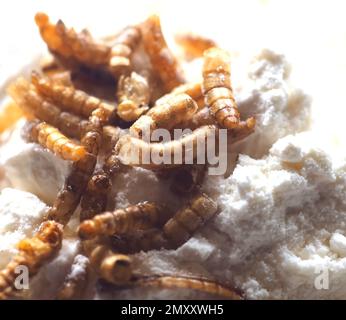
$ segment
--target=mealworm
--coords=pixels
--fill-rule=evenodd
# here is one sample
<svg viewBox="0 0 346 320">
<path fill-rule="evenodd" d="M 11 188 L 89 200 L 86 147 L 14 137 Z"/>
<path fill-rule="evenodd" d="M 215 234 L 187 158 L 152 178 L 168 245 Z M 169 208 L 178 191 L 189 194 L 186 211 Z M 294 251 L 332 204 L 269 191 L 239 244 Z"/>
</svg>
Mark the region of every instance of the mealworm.
<svg viewBox="0 0 346 320">
<path fill-rule="evenodd" d="M 149 86 L 147 81 L 144 77 L 140 75 L 133 71 L 130 76 L 121 76 L 119 80 L 118 85 L 117 95 L 119 103 L 117 109 L 117 113 L 119 117 L 126 121 L 135 121 L 144 113 L 149 109 L 148 105 L 150 100 L 150 93 Z"/>
<path fill-rule="evenodd" d="M 152 229 L 144 233 L 138 237 L 130 236 L 132 237 L 124 236 L 124 245 L 113 238 L 113 243 L 114 247 L 123 252 L 134 253 L 141 251 L 158 250 L 163 248 L 168 249 L 176 249 L 182 245 L 202 226 L 217 213 L 217 205 L 210 197 L 203 193 L 199 193 L 190 200 L 188 204 L 174 214 L 164 225 L 162 229 Z"/>
<path fill-rule="evenodd" d="M 205 102 L 207 106 L 209 106 L 211 112 L 220 126 L 227 129 L 242 129 L 252 131 L 255 125 L 255 118 L 250 118 L 246 121 L 240 121 L 240 114 L 233 93 L 230 76 L 230 55 L 225 51 L 218 48 L 212 48 L 204 52 L 203 79 L 203 90 L 205 97 Z"/>
<path fill-rule="evenodd" d="M 186 163 L 191 164 L 201 156 L 205 157 L 205 149 L 197 147 L 200 143 L 206 145 L 209 139 L 213 139 L 214 142 L 218 137 L 218 130 L 216 126 L 211 125 L 198 128 L 188 135 L 184 135 L 179 139 L 162 143 L 149 143 L 140 139 L 127 135 L 121 137 L 116 146 L 116 152 L 120 161 L 124 164 L 130 166 L 137 166 L 152 170 L 164 169 L 181 165 Z"/>
<path fill-rule="evenodd" d="M 53 206 L 49 211 L 48 215 L 51 220 L 57 221 L 63 224 L 67 223 L 77 207 L 80 201 L 80 199 L 93 172 L 95 167 L 96 161 L 96 156 L 87 152 L 85 156 L 80 160 L 74 163 L 70 172 L 66 179 L 63 187 L 58 194 Z"/>
<path fill-rule="evenodd" d="M 163 35 L 161 28 L 160 20 L 158 16 L 152 15 L 142 24 L 141 28 L 144 47 L 149 56 L 153 70 L 157 74 L 158 74 L 166 91 L 168 92 L 184 82 L 184 79 L 178 62 L 168 47 Z"/>
<path fill-rule="evenodd" d="M 18 252 L 0 273 L 0 299 L 6 299 L 18 296 L 23 292 L 18 290 L 15 285 L 15 281 L 18 276 L 18 272 L 17 268 L 23 266 L 27 267 L 29 271 L 29 275 L 32 277 L 37 273 L 42 265 L 53 259 L 61 247 L 63 235 L 63 226 L 53 221 L 47 221 L 42 223 L 37 233 L 31 238 L 22 240 L 17 244 Z"/>
<path fill-rule="evenodd" d="M 110 249 L 108 245 L 92 241 L 83 241 L 83 246 L 84 250 L 88 256 L 90 261 L 91 265 L 101 278 L 111 283 L 118 285 L 129 283 L 132 276 L 132 263 L 131 258 L 127 256 L 122 254 L 115 253 Z"/>
<path fill-rule="evenodd" d="M 237 291 L 232 288 L 225 286 L 213 281 L 207 279 L 191 277 L 177 276 L 154 275 L 154 276 L 141 277 L 130 283 L 134 286 L 149 287 L 170 289 L 173 288 L 178 288 L 194 290 L 202 292 L 219 297 L 232 300 L 242 300 L 241 295 Z"/>
<path fill-rule="evenodd" d="M 38 119 L 47 123 L 61 130 L 65 134 L 70 137 L 80 139 L 80 138 L 88 122 L 77 116 L 67 112 L 61 112 L 59 107 L 45 99 L 36 91 L 35 87 L 23 78 L 19 78 L 9 86 L 8 91 L 11 96 L 19 107 L 27 114 L 32 115 Z"/>
<path fill-rule="evenodd" d="M 197 104 L 191 97 L 186 94 L 180 94 L 178 95 L 173 95 L 166 101 L 159 105 L 157 105 L 152 108 L 144 115 L 139 118 L 130 128 L 130 133 L 135 137 L 142 137 L 144 133 L 151 133 L 153 130 L 163 128 L 168 130 L 173 128 L 176 125 L 186 120 L 191 118 L 198 108 Z"/>
<path fill-rule="evenodd" d="M 169 93 L 168 93 L 160 98 L 155 102 L 156 105 L 160 105 L 167 102 L 173 95 L 184 94 L 182 93 L 186 94 L 196 101 L 197 104 L 199 109 L 203 108 L 205 104 L 204 103 L 204 98 L 202 90 L 202 84 L 199 82 L 193 82 L 189 83 L 183 84 L 175 88 Z"/>
<path fill-rule="evenodd" d="M 175 40 L 183 49 L 187 58 L 192 59 L 197 58 L 203 56 L 204 51 L 211 48 L 216 46 L 216 43 L 212 40 L 203 36 L 191 33 L 181 33 L 176 35 L 175 36 Z"/>
<path fill-rule="evenodd" d="M 108 122 L 110 116 L 116 107 L 103 101 L 80 90 L 76 90 L 73 86 L 66 86 L 56 83 L 47 77 L 42 76 L 35 72 L 32 71 L 31 80 L 38 92 L 43 96 L 50 99 L 61 108 L 69 112 L 88 118 L 92 113 L 92 112 L 98 108 L 102 108 L 104 111 L 104 116 L 101 120 L 105 123 Z"/>
<path fill-rule="evenodd" d="M 111 55 L 109 63 L 109 67 L 112 73 L 116 75 L 127 70 L 131 66 L 130 58 L 134 50 L 139 43 L 141 39 L 141 34 L 140 29 L 136 26 L 130 26 L 123 29 L 115 38 L 115 40 L 111 48 Z"/>
<path fill-rule="evenodd" d="M 42 147 L 46 148 L 60 157 L 65 160 L 78 161 L 85 156 L 86 151 L 84 147 L 79 145 L 75 143 L 65 136 L 57 129 L 43 122 L 39 123 L 34 123 L 31 128 L 30 132 L 31 136 L 31 140 L 39 143 Z"/>
<path fill-rule="evenodd" d="M 133 206 L 130 206 L 124 209 L 119 209 L 112 212 L 106 212 L 95 216 L 93 219 L 82 222 L 79 228 L 79 236 L 83 239 L 90 239 L 100 235 L 111 235 L 116 234 L 118 235 L 127 234 L 137 230 L 143 230 L 151 228 L 155 226 L 162 225 L 163 222 L 167 221 L 167 209 L 152 202 L 145 201 Z"/>
<path fill-rule="evenodd" d="M 111 54 L 111 48 L 104 44 L 97 42 L 91 37 L 90 33 L 85 30 L 77 34 L 73 29 L 67 29 L 63 22 L 60 20 L 55 24 L 50 23 L 49 18 L 45 13 L 37 13 L 35 16 L 35 21 L 39 29 L 42 38 L 46 43 L 48 47 L 52 52 L 61 56 L 66 59 L 73 59 L 88 66 L 95 67 L 106 65 L 108 64 Z"/>
<path fill-rule="evenodd" d="M 89 270 L 89 260 L 84 256 L 79 254 L 75 257 L 70 271 L 58 293 L 57 299 L 62 300 L 80 299 L 82 297 L 87 285 Z"/>
</svg>

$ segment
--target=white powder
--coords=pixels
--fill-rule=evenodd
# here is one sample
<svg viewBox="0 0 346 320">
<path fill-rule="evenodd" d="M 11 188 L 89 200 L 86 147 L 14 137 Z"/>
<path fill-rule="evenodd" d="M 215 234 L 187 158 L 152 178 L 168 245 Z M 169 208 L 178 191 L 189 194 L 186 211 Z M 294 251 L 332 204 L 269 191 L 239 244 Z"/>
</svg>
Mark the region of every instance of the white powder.
<svg viewBox="0 0 346 320">
<path fill-rule="evenodd" d="M 310 124 L 310 100 L 302 91 L 291 86 L 289 82 L 289 66 L 283 57 L 265 49 L 254 58 L 247 76 L 242 78 L 243 70 L 235 68 L 233 72 L 237 100 L 244 118 L 253 115 L 257 118 L 256 133 L 233 148 L 234 152 L 242 152 L 233 174 L 226 179 L 219 177 L 208 177 L 203 186 L 206 192 L 217 198 L 221 210 L 220 214 L 197 233 L 185 244 L 177 250 L 164 250 L 139 253 L 133 256 L 135 270 L 148 274 L 159 274 L 202 275 L 233 284 L 242 289 L 250 299 L 277 298 L 346 298 L 345 236 L 346 190 L 346 167 L 339 164 L 345 161 L 331 157 L 330 150 L 316 139 L 314 133 L 303 133 L 291 135 L 308 129 Z M 1 155 L 7 149 L 5 158 L 0 158 L 2 167 L 7 172 L 11 171 L 10 181 L 14 186 L 35 193 L 47 202 L 54 198 L 66 175 L 68 166 L 37 146 L 23 143 L 16 148 L 9 142 L 1 146 Z M 166 181 L 158 179 L 151 171 L 135 169 L 127 173 L 118 175 L 114 180 L 113 199 L 118 208 L 143 200 L 164 201 L 174 208 L 179 208 L 180 199 L 171 193 Z M 65 242 L 64 249 L 57 258 L 58 264 L 47 265 L 36 279 L 37 286 L 36 295 L 54 297 L 53 291 L 63 282 L 63 275 L 68 273 L 74 256 L 78 251 L 76 242 Z M 146 289 L 137 289 L 111 293 L 95 292 L 95 298 L 166 298 L 173 297 L 186 298 L 201 297 L 194 292 Z M 330 290 L 317 290 L 315 284 L 318 269 L 329 270 Z M 47 177 L 47 172 L 51 172 L 48 185 L 38 174 L 32 173 L 39 169 L 42 177 Z M 37 159 L 28 166 L 23 166 L 30 158 Z M 54 279 L 48 276 L 54 274 Z"/>
</svg>

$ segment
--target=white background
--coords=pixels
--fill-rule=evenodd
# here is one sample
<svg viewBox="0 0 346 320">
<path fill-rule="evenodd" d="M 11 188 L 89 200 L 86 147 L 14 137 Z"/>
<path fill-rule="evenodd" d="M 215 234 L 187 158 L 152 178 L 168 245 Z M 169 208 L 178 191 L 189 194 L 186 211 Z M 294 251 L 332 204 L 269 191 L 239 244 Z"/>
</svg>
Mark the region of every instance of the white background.
<svg viewBox="0 0 346 320">
<path fill-rule="evenodd" d="M 344 120 L 346 113 L 346 27 L 345 10 L 346 1 L 342 0 L 315 1 L 311 0 L 290 1 L 280 0 L 255 0 L 239 1 L 224 0 L 194 1 L 190 0 L 160 1 L 128 0 L 59 1 L 37 0 L 0 1 L 0 86 L 8 76 L 18 71 L 22 65 L 29 63 L 35 53 L 46 50 L 40 38 L 33 19 L 35 12 L 43 11 L 49 14 L 53 20 L 60 18 L 68 25 L 78 28 L 87 27 L 96 35 L 111 33 L 126 25 L 143 19 L 150 13 L 155 12 L 161 15 L 162 22 L 167 38 L 174 31 L 186 29 L 201 33 L 214 38 L 224 47 L 242 52 L 250 52 L 268 47 L 283 53 L 293 65 L 293 80 L 313 95 L 315 129 L 322 135 L 331 132 L 335 133 L 334 138 L 342 140 L 345 135 Z"/>
</svg>

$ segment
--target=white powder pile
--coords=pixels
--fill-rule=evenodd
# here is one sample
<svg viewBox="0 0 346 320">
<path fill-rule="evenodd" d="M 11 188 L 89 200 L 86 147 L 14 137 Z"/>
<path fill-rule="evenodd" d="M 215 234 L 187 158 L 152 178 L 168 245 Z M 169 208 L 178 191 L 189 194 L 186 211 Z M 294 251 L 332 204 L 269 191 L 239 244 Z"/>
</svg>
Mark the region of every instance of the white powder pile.
<svg viewBox="0 0 346 320">
<path fill-rule="evenodd" d="M 237 145 L 231 151 L 241 153 L 233 174 L 227 178 L 208 176 L 203 187 L 206 192 L 218 199 L 220 214 L 198 232 L 185 244 L 177 250 L 164 250 L 139 253 L 133 256 L 135 272 L 205 276 L 229 283 L 243 290 L 249 299 L 278 298 L 346 298 L 346 228 L 345 224 L 346 204 L 346 166 L 342 157 L 337 159 L 330 152 L 316 137 L 314 132 L 298 133 L 310 129 L 310 98 L 299 89 L 292 87 L 289 77 L 290 68 L 284 57 L 268 50 L 264 50 L 249 63 L 239 60 L 239 66 L 249 64 L 248 76 L 243 76 L 245 70 L 235 67 L 233 73 L 237 100 L 243 117 L 254 115 L 257 120 L 256 133 Z M 32 192 L 50 205 L 70 166 L 36 145 L 24 143 L 19 136 L 19 125 L 7 142 L 0 147 L 0 168 L 5 174 L 9 186 Z M 135 169 L 114 178 L 113 198 L 118 208 L 143 200 L 164 201 L 174 208 L 178 208 L 180 199 L 171 193 L 166 181 L 158 179 L 151 171 Z M 55 292 L 70 271 L 73 258 L 78 252 L 78 242 L 67 239 L 59 256 L 51 263 L 45 266 L 33 283 L 34 297 L 54 297 Z M 194 292 L 146 289 L 135 289 L 112 293 L 90 288 L 96 299 L 108 297 L 117 298 L 193 298 L 202 296 Z M 10 204 L 8 212 L 12 212 L 11 201 L 18 203 L 13 198 L 8 200 L 4 189 L 0 197 L 0 216 L 3 212 L 1 200 Z M 328 289 L 320 289 L 318 275 L 328 273 Z M 0 228 L 0 236 L 12 238 L 15 231 L 3 232 Z M 4 249 L 8 257 L 15 240 Z M 39 215 L 36 220 L 30 220 L 30 225 L 39 223 Z M 35 211 L 42 203 L 33 196 L 37 203 Z M 16 240 L 25 236 L 23 232 Z"/>
</svg>

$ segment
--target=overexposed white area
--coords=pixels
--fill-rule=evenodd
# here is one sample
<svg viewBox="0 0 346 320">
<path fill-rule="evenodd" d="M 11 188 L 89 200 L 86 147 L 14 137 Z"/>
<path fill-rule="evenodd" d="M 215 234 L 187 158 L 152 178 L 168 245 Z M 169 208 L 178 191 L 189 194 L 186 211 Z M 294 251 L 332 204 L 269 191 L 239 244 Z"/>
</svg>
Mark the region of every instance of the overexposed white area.
<svg viewBox="0 0 346 320">
<path fill-rule="evenodd" d="M 61 18 L 69 27 L 89 28 L 95 36 L 113 33 L 123 26 L 142 20 L 149 14 L 155 12 L 160 14 L 167 39 L 173 48 L 172 37 L 175 32 L 187 30 L 203 34 L 216 40 L 219 45 L 231 51 L 234 89 L 242 116 L 256 115 L 257 121 L 256 133 L 236 146 L 233 151 L 241 153 L 233 174 L 226 179 L 219 177 L 208 177 L 203 188 L 217 200 L 222 212 L 178 250 L 151 251 L 134 255 L 135 271 L 147 274 L 163 273 L 189 275 L 203 275 L 237 286 L 251 299 L 335 298 L 346 299 L 346 151 L 344 123 L 346 94 L 344 87 L 346 80 L 346 26 L 344 22 L 344 1 L 286 1 L 282 0 L 214 1 L 54 1 L 26 0 L 1 3 L 0 33 L 2 41 L 0 56 L 0 100 L 5 94 L 6 83 L 19 73 L 28 72 L 46 49 L 32 19 L 36 11 L 46 11 L 54 20 Z M 0 156 L 1 188 L 8 186 L 16 189 L 3 189 L 0 195 L 0 266 L 4 265 L 15 251 L 15 243 L 35 230 L 47 209 L 46 204 L 51 204 L 69 169 L 70 165 L 34 144 L 28 144 L 20 137 L 20 122 L 14 131 L 3 135 Z M 112 195 L 118 208 L 143 200 L 165 201 L 173 208 L 179 208 L 179 199 L 169 191 L 169 186 L 150 171 L 136 169 L 115 177 L 116 189 Z M 71 238 L 64 241 L 63 249 L 57 258 L 43 268 L 32 284 L 33 298 L 53 298 L 65 275 L 74 275 L 73 260 L 79 249 L 79 243 Z M 89 298 L 191 298 L 202 297 L 193 292 L 146 290 L 142 289 L 117 292 L 105 292 L 90 288 Z M 329 272 L 329 290 L 321 290 L 316 287 L 316 277 L 322 269 Z"/>
</svg>

